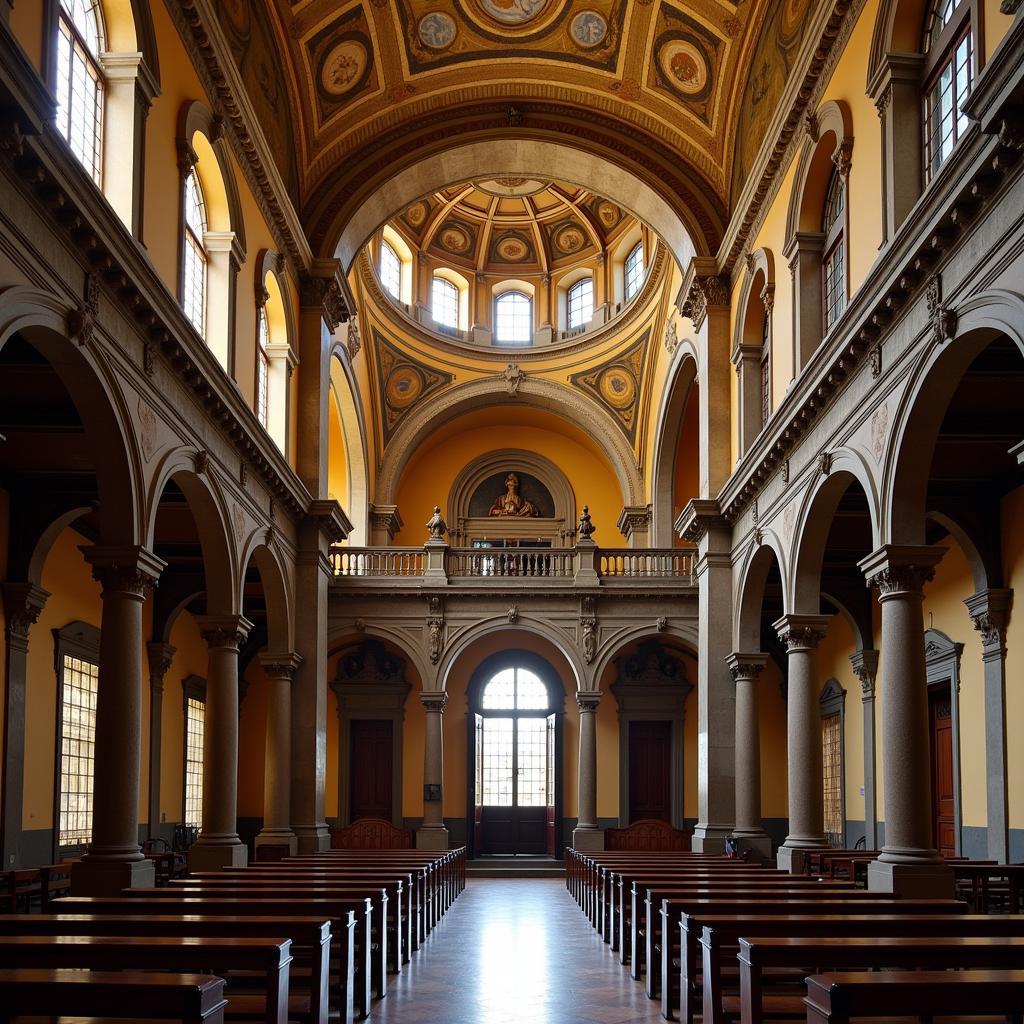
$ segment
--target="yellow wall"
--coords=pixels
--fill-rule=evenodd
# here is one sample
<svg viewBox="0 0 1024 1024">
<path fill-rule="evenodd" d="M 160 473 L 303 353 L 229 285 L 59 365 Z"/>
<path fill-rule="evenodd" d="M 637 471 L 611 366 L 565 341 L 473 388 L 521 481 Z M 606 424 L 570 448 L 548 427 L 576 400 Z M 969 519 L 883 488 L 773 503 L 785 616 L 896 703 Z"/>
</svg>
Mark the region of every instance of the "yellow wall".
<svg viewBox="0 0 1024 1024">
<path fill-rule="evenodd" d="M 1020 684 L 1024 675 L 1024 613 L 1019 606 L 1011 615 L 1007 632 L 1006 689 L 1006 716 L 1008 728 L 1009 827 L 1016 829 L 1024 828 L 1024 745 L 1014 739 L 1024 718 L 1024 687 Z M 1024 487 L 1020 487 L 1004 498 L 1001 505 L 1003 560 L 1006 585 L 1014 588 L 1019 595 L 1024 590 L 1024 531 L 1020 527 L 1024 520 Z"/>
<path fill-rule="evenodd" d="M 782 675 L 777 665 L 769 659 L 758 682 L 759 709 L 759 721 L 761 744 L 762 814 L 763 818 L 786 818 L 788 814 L 788 758 L 786 705 L 782 695 Z"/>
<path fill-rule="evenodd" d="M 238 817 L 263 818 L 266 728 L 268 709 L 268 680 L 259 659 L 255 657 L 245 669 L 246 690 L 239 722 L 238 806 Z"/>
</svg>

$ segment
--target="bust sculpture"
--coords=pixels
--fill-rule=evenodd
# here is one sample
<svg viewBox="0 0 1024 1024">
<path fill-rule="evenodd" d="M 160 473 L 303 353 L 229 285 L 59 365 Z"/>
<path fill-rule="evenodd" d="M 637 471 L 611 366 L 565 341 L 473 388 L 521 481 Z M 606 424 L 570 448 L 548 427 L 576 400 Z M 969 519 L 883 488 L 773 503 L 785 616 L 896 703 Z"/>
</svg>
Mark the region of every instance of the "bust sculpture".
<svg viewBox="0 0 1024 1024">
<path fill-rule="evenodd" d="M 522 497 L 519 493 L 519 476 L 512 471 L 505 478 L 506 491 L 496 499 L 489 512 L 490 517 L 538 517 L 540 513 L 539 509 L 531 502 Z"/>
</svg>

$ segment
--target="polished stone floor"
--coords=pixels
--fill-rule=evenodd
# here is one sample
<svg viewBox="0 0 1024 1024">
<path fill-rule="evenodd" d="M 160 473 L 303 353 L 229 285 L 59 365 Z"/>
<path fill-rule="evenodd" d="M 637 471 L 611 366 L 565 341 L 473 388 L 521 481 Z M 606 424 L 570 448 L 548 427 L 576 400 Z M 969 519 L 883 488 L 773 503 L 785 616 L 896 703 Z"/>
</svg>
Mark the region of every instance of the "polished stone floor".
<svg viewBox="0 0 1024 1024">
<path fill-rule="evenodd" d="M 616 1024 L 660 1021 L 657 1001 L 651 1001 L 592 929 L 560 879 L 469 879 L 466 888 L 399 978 L 391 977 L 387 998 L 374 1005 L 371 1020 L 408 1024 L 415 1022 L 446 1024 Z"/>
</svg>

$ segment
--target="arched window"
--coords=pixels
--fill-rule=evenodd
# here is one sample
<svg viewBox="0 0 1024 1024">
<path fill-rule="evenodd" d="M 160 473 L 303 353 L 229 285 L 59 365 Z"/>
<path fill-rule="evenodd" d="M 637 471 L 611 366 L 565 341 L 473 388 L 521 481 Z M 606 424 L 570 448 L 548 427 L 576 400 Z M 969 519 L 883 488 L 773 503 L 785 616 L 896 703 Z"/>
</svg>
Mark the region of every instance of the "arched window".
<svg viewBox="0 0 1024 1024">
<path fill-rule="evenodd" d="M 459 317 L 459 290 L 451 281 L 436 275 L 432 283 L 432 316 L 436 323 L 453 329 L 458 327 Z"/>
<path fill-rule="evenodd" d="M 628 303 L 639 291 L 644 281 L 645 273 L 643 243 L 639 241 L 628 255 L 624 266 L 625 282 L 625 298 Z"/>
<path fill-rule="evenodd" d="M 845 219 L 845 184 L 843 176 L 838 169 L 833 170 L 826 197 L 822 229 L 825 235 L 822 275 L 824 319 L 824 331 L 828 332 L 844 311 L 846 298 L 846 262 L 844 233 Z"/>
<path fill-rule="evenodd" d="M 101 182 L 104 93 L 104 80 L 98 57 L 104 48 L 102 18 L 99 0 L 60 0 L 58 23 L 56 72 L 57 129 L 98 186 Z"/>
<path fill-rule="evenodd" d="M 207 266 L 208 256 L 205 245 L 205 237 L 207 230 L 207 217 L 204 196 L 194 167 L 187 175 L 185 180 L 184 197 L 182 305 L 185 313 L 199 334 L 205 338 L 206 331 Z"/>
<path fill-rule="evenodd" d="M 379 270 L 381 283 L 385 289 L 394 299 L 399 300 L 401 293 L 401 260 L 389 242 L 382 240 L 381 245 Z"/>
<path fill-rule="evenodd" d="M 765 308 L 762 319 L 762 327 L 760 367 L 761 424 L 762 428 L 766 425 L 770 417 L 771 411 L 771 345 L 769 311 Z"/>
<path fill-rule="evenodd" d="M 926 67 L 923 93 L 924 111 L 924 147 L 925 183 L 929 182 L 949 155 L 968 125 L 968 119 L 962 111 L 962 107 L 972 87 L 974 71 L 973 37 L 968 0 L 933 0 L 926 22 L 923 49 L 926 56 Z"/>
<path fill-rule="evenodd" d="M 269 344 L 269 328 L 265 302 L 258 308 L 258 333 L 256 410 L 258 419 L 265 429 L 269 429 L 269 387 L 270 363 L 267 349 Z"/>
<path fill-rule="evenodd" d="M 499 295 L 495 304 L 495 339 L 498 344 L 528 344 L 532 342 L 533 330 L 532 299 L 522 291 L 510 290 Z"/>
<path fill-rule="evenodd" d="M 592 319 L 594 312 L 594 283 L 592 277 L 586 277 L 573 284 L 568 291 L 568 304 L 567 326 L 570 331 L 587 324 Z"/>
</svg>

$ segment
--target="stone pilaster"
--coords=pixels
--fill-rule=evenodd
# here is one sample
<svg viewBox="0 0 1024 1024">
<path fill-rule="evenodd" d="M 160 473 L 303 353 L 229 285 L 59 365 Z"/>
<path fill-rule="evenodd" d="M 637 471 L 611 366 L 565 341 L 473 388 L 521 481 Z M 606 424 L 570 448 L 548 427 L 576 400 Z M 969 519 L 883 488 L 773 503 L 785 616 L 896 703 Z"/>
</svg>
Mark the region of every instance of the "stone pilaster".
<svg viewBox="0 0 1024 1024">
<path fill-rule="evenodd" d="M 815 652 L 827 629 L 830 616 L 793 614 L 784 616 L 772 624 L 787 649 L 787 731 L 789 831 L 784 844 L 778 851 L 778 866 L 794 873 L 802 873 L 805 867 L 806 851 L 828 846 L 824 830 L 824 804 L 819 694 L 815 666 Z"/>
<path fill-rule="evenodd" d="M 579 736 L 578 788 L 578 806 L 577 825 L 573 833 L 573 848 L 579 850 L 600 850 L 604 848 L 604 839 L 597 820 L 597 767 L 596 712 L 602 695 L 600 691 L 578 691 L 576 695 L 580 715 Z"/>
<path fill-rule="evenodd" d="M 860 682 L 862 698 L 863 718 L 863 744 L 865 823 L 865 845 L 868 850 L 877 849 L 878 831 L 876 765 L 875 692 L 875 688 L 879 654 L 876 650 L 862 649 L 850 656 L 851 665 Z"/>
<path fill-rule="evenodd" d="M 760 652 L 748 653 L 733 652 L 726 660 L 735 685 L 735 782 L 736 788 L 734 837 L 741 852 L 751 848 L 767 858 L 771 855 L 771 842 L 762 825 L 761 798 L 760 732 L 758 706 L 758 682 L 768 656 Z"/>
<path fill-rule="evenodd" d="M 71 890 L 77 895 L 117 895 L 124 888 L 153 885 L 154 865 L 142 855 L 138 839 L 142 720 L 142 612 L 147 589 L 156 583 L 166 564 L 145 548 L 86 547 L 82 550 L 102 588 L 102 604 L 95 737 L 93 826 L 91 842 L 82 860 L 74 865 Z"/>
<path fill-rule="evenodd" d="M 642 506 L 624 506 L 619 515 L 616 526 L 625 538 L 630 548 L 646 548 L 650 546 L 650 535 L 652 515 L 652 506 L 647 504 Z"/>
<path fill-rule="evenodd" d="M 149 669 L 150 699 L 149 734 L 148 795 L 148 836 L 155 839 L 160 835 L 161 807 L 162 714 L 162 704 L 164 693 L 164 678 L 171 665 L 177 648 L 167 642 L 150 642 L 146 646 Z"/>
<path fill-rule="evenodd" d="M 239 690 L 238 653 L 253 624 L 241 616 L 206 616 L 198 617 L 200 631 L 208 646 L 208 661 L 204 732 L 202 829 L 188 856 L 190 870 L 212 870 L 223 867 L 246 866 L 248 852 L 237 834 L 237 795 Z"/>
<path fill-rule="evenodd" d="M 404 524 L 397 505 L 380 505 L 371 503 L 369 510 L 371 533 L 371 538 L 370 542 L 372 546 L 390 546 L 394 541 L 395 536 L 400 532 Z"/>
<path fill-rule="evenodd" d="M 264 782 L 264 814 L 263 827 L 255 839 L 258 860 L 260 846 L 273 847 L 276 855 L 293 855 L 297 852 L 298 840 L 291 827 L 291 721 L 292 683 L 301 658 L 293 653 L 265 653 L 260 655 L 260 661 L 268 680 L 268 698 L 265 745 Z"/>
<path fill-rule="evenodd" d="M 881 605 L 882 717 L 882 766 L 884 789 L 886 841 L 878 860 L 869 865 L 868 883 L 871 890 L 900 893 L 905 896 L 953 896 L 952 873 L 932 845 L 931 755 L 922 605 L 924 584 L 931 578 L 946 549 L 930 547 L 885 545 L 859 563 L 869 584 L 877 593 Z"/>
<path fill-rule="evenodd" d="M 761 364 L 763 354 L 762 345 L 741 344 L 732 352 L 732 361 L 737 377 L 739 454 L 743 455 L 754 442 L 762 429 Z"/>
<path fill-rule="evenodd" d="M 424 804 L 423 823 L 416 835 L 417 849 L 438 850 L 448 849 L 448 831 L 444 824 L 443 811 L 443 714 L 448 698 L 445 691 L 421 692 L 420 697 L 426 712 L 426 720 L 424 750 Z"/>
<path fill-rule="evenodd" d="M 988 856 L 1003 864 L 1009 861 L 1006 695 L 1006 634 L 1013 595 L 1013 590 L 988 588 L 967 598 L 965 602 L 975 627 L 981 637 L 984 678 L 986 792 L 987 796 Z"/>
</svg>

